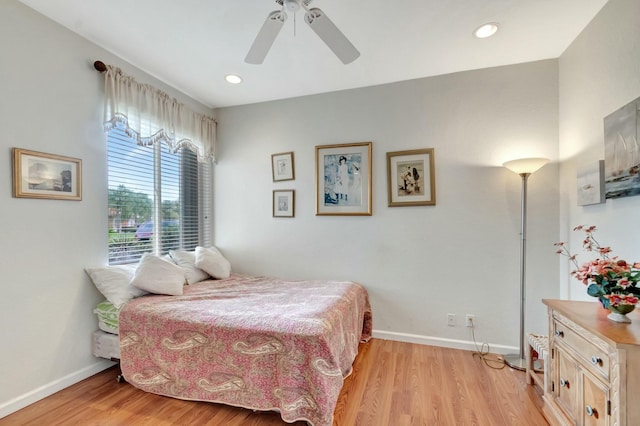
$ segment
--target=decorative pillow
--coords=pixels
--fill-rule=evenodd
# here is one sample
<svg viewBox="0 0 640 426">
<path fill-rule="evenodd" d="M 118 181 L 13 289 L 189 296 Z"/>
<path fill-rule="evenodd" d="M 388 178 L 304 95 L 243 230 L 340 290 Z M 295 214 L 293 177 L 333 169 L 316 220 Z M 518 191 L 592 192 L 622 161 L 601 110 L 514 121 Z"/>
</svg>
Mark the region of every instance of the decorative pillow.
<svg viewBox="0 0 640 426">
<path fill-rule="evenodd" d="M 206 248 L 198 246 L 195 251 L 196 260 L 195 265 L 216 279 L 224 279 L 230 277 L 231 266 L 229 261 L 214 247 Z"/>
<path fill-rule="evenodd" d="M 155 294 L 176 295 L 182 295 L 185 278 L 184 270 L 179 266 L 160 257 L 147 253 L 141 259 L 130 284 L 135 287 Z"/>
<path fill-rule="evenodd" d="M 209 278 L 209 274 L 195 266 L 196 257 L 195 252 L 191 251 L 173 250 L 168 253 L 176 264 L 184 269 L 187 284 L 194 284 Z"/>
<path fill-rule="evenodd" d="M 147 294 L 147 292 L 135 287 L 130 284 L 135 272 L 137 264 L 126 265 L 108 266 L 85 268 L 85 270 L 98 290 L 102 293 L 107 300 L 117 308 L 119 308 L 126 302 L 134 298 Z"/>
</svg>

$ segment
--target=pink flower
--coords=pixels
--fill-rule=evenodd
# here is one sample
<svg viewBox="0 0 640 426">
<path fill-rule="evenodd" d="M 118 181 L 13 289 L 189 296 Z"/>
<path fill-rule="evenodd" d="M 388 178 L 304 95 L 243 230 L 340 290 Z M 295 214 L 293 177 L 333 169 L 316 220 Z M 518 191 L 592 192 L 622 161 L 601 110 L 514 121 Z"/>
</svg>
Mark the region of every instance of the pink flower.
<svg viewBox="0 0 640 426">
<path fill-rule="evenodd" d="M 614 306 L 617 306 L 621 301 L 622 300 L 619 294 L 610 294 L 608 295 L 603 296 L 610 301 L 609 302 Z"/>
<path fill-rule="evenodd" d="M 626 300 L 627 304 L 630 304 L 635 305 L 639 303 L 640 299 L 637 298 L 639 297 L 631 296 L 627 295 Z"/>
<path fill-rule="evenodd" d="M 626 278 L 623 278 L 619 280 L 617 284 L 618 286 L 624 288 L 622 289 L 626 289 L 631 286 L 632 283 Z"/>
<path fill-rule="evenodd" d="M 611 252 L 612 251 L 610 247 L 602 247 L 598 249 L 598 251 L 601 255 L 605 255 Z"/>
<path fill-rule="evenodd" d="M 572 272 L 573 276 L 580 281 L 582 281 L 585 285 L 588 284 L 588 281 L 591 276 L 589 267 L 585 265 L 583 265 L 577 270 Z"/>
</svg>

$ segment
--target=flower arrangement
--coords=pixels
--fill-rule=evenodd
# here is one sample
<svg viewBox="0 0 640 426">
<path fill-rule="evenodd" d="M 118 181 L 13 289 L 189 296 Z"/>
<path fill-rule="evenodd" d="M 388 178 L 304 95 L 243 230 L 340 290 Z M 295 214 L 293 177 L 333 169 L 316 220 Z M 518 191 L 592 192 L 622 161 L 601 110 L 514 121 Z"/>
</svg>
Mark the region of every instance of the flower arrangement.
<svg viewBox="0 0 640 426">
<path fill-rule="evenodd" d="M 554 243 L 558 248 L 557 253 L 568 257 L 573 262 L 577 269 L 571 272 L 573 276 L 587 286 L 587 292 L 590 296 L 597 297 L 603 306 L 613 311 L 630 312 L 639 303 L 640 291 L 638 284 L 640 280 L 640 262 L 630 263 L 615 256 L 610 258 L 611 248 L 607 246 L 603 247 L 594 237 L 595 226 L 580 226 L 574 227 L 574 231 L 584 231 L 583 249 L 588 252 L 596 252 L 600 257 L 579 265 L 576 259 L 578 255 L 570 253 L 565 242 Z"/>
</svg>

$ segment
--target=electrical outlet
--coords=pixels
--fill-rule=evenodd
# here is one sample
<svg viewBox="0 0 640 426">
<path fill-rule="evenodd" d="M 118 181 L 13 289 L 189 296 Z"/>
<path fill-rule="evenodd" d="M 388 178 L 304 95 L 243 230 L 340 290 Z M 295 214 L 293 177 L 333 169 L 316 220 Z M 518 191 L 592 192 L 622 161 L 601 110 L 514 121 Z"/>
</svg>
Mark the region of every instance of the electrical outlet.
<svg viewBox="0 0 640 426">
<path fill-rule="evenodd" d="M 452 313 L 447 313 L 447 325 L 450 326 L 455 326 L 455 325 L 456 319 L 455 321 L 456 315 Z"/>
<path fill-rule="evenodd" d="M 466 320 L 465 321 L 466 327 L 474 327 L 474 320 L 475 316 L 471 314 L 467 314 L 466 316 Z"/>
</svg>

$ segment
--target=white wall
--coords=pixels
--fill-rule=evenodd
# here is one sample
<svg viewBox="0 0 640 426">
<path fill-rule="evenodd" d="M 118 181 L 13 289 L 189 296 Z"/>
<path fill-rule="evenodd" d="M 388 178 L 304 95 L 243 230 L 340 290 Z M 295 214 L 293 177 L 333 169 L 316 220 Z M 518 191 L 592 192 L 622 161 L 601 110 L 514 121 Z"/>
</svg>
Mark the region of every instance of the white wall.
<svg viewBox="0 0 640 426">
<path fill-rule="evenodd" d="M 107 263 L 107 195 L 106 142 L 102 127 L 103 84 L 101 75 L 91 66 L 96 58 L 121 67 L 127 72 L 168 92 L 203 112 L 213 113 L 67 30 L 13 0 L 1 0 L 0 5 L 0 81 L 0 160 L 2 175 L 0 182 L 0 217 L 3 227 L 0 239 L 0 269 L 2 276 L 2 293 L 0 303 L 0 417 L 108 366 L 91 355 L 91 334 L 97 327 L 92 310 L 101 297 L 84 272 L 85 267 Z M 11 147 L 23 148 L 79 158 L 83 161 L 83 197 L 82 202 L 12 198 Z"/>
<path fill-rule="evenodd" d="M 561 210 L 560 224 L 562 241 L 569 241 L 573 251 L 580 254 L 583 261 L 592 258 L 580 250 L 582 234 L 571 230 L 578 224 L 596 225 L 599 229 L 597 237 L 603 245 L 611 245 L 615 254 L 624 259 L 638 261 L 640 257 L 640 226 L 638 222 L 639 196 L 608 200 L 603 204 L 582 207 L 577 205 L 576 186 L 577 167 L 604 159 L 604 137 L 603 118 L 620 107 L 640 96 L 640 27 L 637 22 L 640 15 L 640 2 L 636 0 L 615 0 L 609 2 L 560 58 L 559 98 L 560 138 L 560 157 L 562 162 L 560 170 Z M 565 298 L 588 300 L 596 300 L 586 295 L 585 286 L 568 275 L 574 267 L 563 261 L 560 271 L 561 295 Z"/>
<path fill-rule="evenodd" d="M 547 61 L 475 71 L 353 90 L 218 110 L 219 161 L 215 168 L 215 242 L 230 259 L 235 271 L 297 279 L 316 278 L 359 281 L 368 288 L 373 306 L 374 326 L 378 336 L 470 348 L 471 333 L 462 325 L 465 313 L 476 315 L 477 339 L 491 343 L 494 350 L 510 351 L 519 344 L 519 279 L 520 177 L 499 166 L 506 160 L 537 155 L 557 159 L 557 60 Z M 373 141 L 373 217 L 315 216 L 315 145 Z M 540 298 L 558 296 L 557 273 L 559 261 L 552 245 L 558 238 L 558 214 L 557 164 L 553 161 L 529 179 L 528 330 L 543 332 L 546 328 L 546 314 Z M 429 147 L 435 148 L 437 205 L 433 207 L 387 207 L 386 152 Z M 296 181 L 272 183 L 270 154 L 294 150 Z M 272 189 L 296 189 L 296 218 L 271 218 Z M 457 313 L 457 327 L 446 327 L 446 312 Z"/>
</svg>

